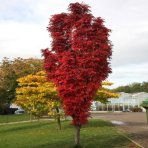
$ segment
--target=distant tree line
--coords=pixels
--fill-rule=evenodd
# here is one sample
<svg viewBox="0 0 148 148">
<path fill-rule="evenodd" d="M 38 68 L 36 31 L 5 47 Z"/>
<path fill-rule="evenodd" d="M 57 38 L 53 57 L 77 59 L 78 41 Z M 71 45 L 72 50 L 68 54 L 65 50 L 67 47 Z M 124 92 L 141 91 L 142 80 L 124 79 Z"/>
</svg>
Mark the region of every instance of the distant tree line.
<svg viewBox="0 0 148 148">
<path fill-rule="evenodd" d="M 139 83 L 136 82 L 128 85 L 122 86 L 116 87 L 118 88 L 113 89 L 113 91 L 118 92 L 132 93 L 143 92 L 147 92 L 148 94 L 148 82 L 145 82 Z"/>
</svg>

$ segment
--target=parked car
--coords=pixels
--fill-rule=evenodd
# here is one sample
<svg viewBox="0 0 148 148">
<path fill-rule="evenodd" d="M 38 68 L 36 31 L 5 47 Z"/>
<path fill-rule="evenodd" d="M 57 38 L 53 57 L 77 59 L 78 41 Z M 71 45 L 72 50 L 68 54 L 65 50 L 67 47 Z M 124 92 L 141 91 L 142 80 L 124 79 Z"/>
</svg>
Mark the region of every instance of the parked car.
<svg viewBox="0 0 148 148">
<path fill-rule="evenodd" d="M 129 109 L 126 109 L 122 112 L 133 112 Z"/>
<path fill-rule="evenodd" d="M 22 109 L 19 109 L 15 111 L 15 114 L 24 114 L 26 112 Z"/>
</svg>

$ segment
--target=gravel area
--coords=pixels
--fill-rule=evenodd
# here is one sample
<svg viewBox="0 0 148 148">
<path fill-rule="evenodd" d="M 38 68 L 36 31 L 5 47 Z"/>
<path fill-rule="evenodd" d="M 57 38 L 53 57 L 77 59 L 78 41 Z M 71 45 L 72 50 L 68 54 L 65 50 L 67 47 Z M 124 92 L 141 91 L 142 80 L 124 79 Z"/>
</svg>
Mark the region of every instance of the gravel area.
<svg viewBox="0 0 148 148">
<path fill-rule="evenodd" d="M 125 112 L 103 113 L 98 112 L 100 113 L 94 112 L 96 113 L 92 113 L 92 117 L 95 118 L 101 119 L 105 120 L 110 121 L 115 125 L 121 130 L 127 132 L 132 140 L 133 140 L 142 146 L 142 147 L 147 148 L 148 148 L 148 126 L 146 117 L 146 113 L 141 112 L 139 113 L 129 112 Z"/>
</svg>

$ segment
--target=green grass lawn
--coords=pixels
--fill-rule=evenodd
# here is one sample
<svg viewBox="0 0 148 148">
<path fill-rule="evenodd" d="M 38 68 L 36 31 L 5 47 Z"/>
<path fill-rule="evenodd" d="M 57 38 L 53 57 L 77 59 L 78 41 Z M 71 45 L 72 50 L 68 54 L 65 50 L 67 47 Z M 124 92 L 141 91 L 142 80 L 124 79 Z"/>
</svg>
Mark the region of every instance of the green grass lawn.
<svg viewBox="0 0 148 148">
<path fill-rule="evenodd" d="M 62 130 L 58 130 L 57 127 L 57 123 L 54 121 L 39 121 L 41 122 L 23 123 L 7 125 L 0 125 L 0 148 L 72 148 L 74 145 L 74 130 L 73 126 L 69 125 L 70 121 L 63 121 L 62 124 Z M 91 120 L 90 122 L 81 129 L 81 142 L 82 148 L 127 148 L 132 145 L 133 146 L 131 142 L 121 135 L 119 133 L 116 128 L 109 123 L 104 121 L 98 120 Z"/>
<path fill-rule="evenodd" d="M 30 120 L 30 118 L 29 114 L 23 114 L 15 115 L 17 114 L 14 114 L 10 115 L 0 115 L 0 123 L 5 123 L 14 122 L 23 121 Z"/>
</svg>

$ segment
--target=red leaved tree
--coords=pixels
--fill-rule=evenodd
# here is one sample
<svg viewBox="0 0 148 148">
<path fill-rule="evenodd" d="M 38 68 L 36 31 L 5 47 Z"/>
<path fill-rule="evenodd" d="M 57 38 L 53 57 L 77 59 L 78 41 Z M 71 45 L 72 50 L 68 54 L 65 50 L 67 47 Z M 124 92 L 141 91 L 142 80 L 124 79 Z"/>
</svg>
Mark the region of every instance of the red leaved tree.
<svg viewBox="0 0 148 148">
<path fill-rule="evenodd" d="M 111 44 L 108 38 L 110 30 L 103 25 L 103 21 L 100 17 L 96 18 L 90 13 L 89 6 L 83 3 L 71 3 L 68 9 L 70 13 L 65 13 L 57 14 L 53 15 L 48 26 L 48 30 L 51 34 L 52 39 L 52 46 L 51 50 L 46 49 L 42 51 L 44 58 L 44 66 L 47 73 L 48 79 L 53 81 L 56 85 L 58 89 L 60 97 L 62 100 L 64 109 L 66 114 L 72 117 L 72 122 L 76 129 L 75 143 L 79 146 L 80 140 L 80 129 L 82 125 L 87 123 L 89 115 L 89 112 L 93 97 L 100 86 L 102 81 L 106 79 L 111 70 L 109 63 L 110 58 L 112 53 L 111 48 Z"/>
</svg>

